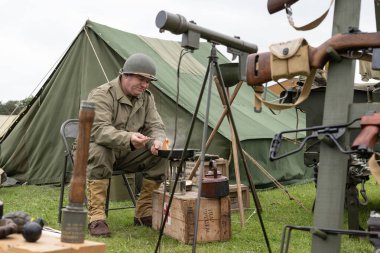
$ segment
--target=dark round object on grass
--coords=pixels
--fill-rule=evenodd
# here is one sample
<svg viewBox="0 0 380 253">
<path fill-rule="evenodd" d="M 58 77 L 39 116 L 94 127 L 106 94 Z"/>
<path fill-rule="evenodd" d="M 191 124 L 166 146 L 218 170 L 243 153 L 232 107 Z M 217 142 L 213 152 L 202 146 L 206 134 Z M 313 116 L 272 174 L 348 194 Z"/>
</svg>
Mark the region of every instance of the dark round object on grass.
<svg viewBox="0 0 380 253">
<path fill-rule="evenodd" d="M 27 242 L 36 242 L 40 237 L 42 233 L 42 226 L 35 222 L 29 222 L 25 224 L 23 228 L 23 236 Z"/>
</svg>

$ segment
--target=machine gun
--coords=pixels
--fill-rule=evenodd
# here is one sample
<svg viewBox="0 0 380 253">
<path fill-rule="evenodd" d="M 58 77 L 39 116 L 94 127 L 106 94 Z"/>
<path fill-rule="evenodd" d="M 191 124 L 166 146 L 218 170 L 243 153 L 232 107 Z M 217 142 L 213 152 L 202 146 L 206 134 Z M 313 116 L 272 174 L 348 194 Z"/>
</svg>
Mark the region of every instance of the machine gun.
<svg viewBox="0 0 380 253">
<path fill-rule="evenodd" d="M 326 126 L 316 126 L 298 130 L 284 131 L 275 135 L 272 141 L 270 149 L 270 160 L 277 160 L 300 151 L 310 140 L 315 140 L 309 147 L 317 144 L 321 141 L 327 142 L 327 144 L 334 145 L 343 153 L 351 155 L 347 170 L 346 195 L 346 203 L 348 210 L 348 221 L 350 229 L 360 229 L 357 209 L 359 204 L 366 205 L 368 201 L 364 185 L 366 181 L 368 181 L 371 174 L 379 181 L 379 173 L 375 174 L 380 170 L 375 160 L 376 166 L 371 165 L 370 161 L 374 159 L 373 156 L 380 131 L 380 113 L 369 112 L 369 113 L 346 124 Z M 279 153 L 283 135 L 301 131 L 309 131 L 312 133 L 305 138 L 296 149 L 286 153 Z M 353 142 L 350 149 L 345 148 L 340 145 L 338 141 L 341 136 L 345 133 L 346 129 L 360 120 L 361 130 Z M 319 162 L 314 158 L 314 163 L 310 165 L 315 169 L 315 181 L 317 181 Z M 360 193 L 364 201 L 359 200 L 359 195 L 356 185 L 361 184 Z"/>
</svg>

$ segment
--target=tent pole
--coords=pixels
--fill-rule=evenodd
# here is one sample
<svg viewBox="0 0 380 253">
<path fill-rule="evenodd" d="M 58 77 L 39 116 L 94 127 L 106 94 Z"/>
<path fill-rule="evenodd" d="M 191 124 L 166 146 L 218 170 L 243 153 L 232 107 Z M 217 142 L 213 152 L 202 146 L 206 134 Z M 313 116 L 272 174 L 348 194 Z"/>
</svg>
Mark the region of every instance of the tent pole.
<svg viewBox="0 0 380 253">
<path fill-rule="evenodd" d="M 237 187 L 237 195 L 238 203 L 240 218 L 240 226 L 242 227 L 246 226 L 245 225 L 244 206 L 243 205 L 240 175 L 238 156 L 237 151 L 237 147 L 235 135 L 233 129 L 233 128 L 229 115 L 227 115 L 227 116 L 229 123 L 231 135 L 232 150 L 233 154 L 234 166 L 235 175 Z M 223 105 L 226 109 L 226 103 L 224 99 L 223 98 L 223 94 L 221 90 L 223 88 L 220 84 L 219 80 L 215 77 L 215 82 Z M 227 89 L 227 97 L 229 97 L 228 87 Z"/>
<path fill-rule="evenodd" d="M 216 125 L 212 131 L 207 141 L 206 146 L 206 151 L 207 151 L 220 126 L 224 119 L 224 118 L 227 114 L 228 109 L 226 108 L 225 108 L 220 117 Z M 195 175 L 200 163 L 200 159 L 198 158 L 189 176 L 189 180 L 191 180 Z M 232 104 L 243 82 L 241 81 L 240 81 L 234 91 L 230 99 L 230 104 Z"/>
</svg>

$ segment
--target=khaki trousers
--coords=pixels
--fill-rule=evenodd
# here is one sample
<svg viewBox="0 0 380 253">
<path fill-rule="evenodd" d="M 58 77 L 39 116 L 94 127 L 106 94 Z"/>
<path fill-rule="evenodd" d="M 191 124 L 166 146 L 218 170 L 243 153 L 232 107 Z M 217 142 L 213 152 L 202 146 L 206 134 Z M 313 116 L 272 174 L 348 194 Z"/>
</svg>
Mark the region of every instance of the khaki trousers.
<svg viewBox="0 0 380 253">
<path fill-rule="evenodd" d="M 113 170 L 123 170 L 129 173 L 141 172 L 144 178 L 155 181 L 162 181 L 169 164 L 167 159 L 152 155 L 148 149 L 143 149 L 132 151 L 116 151 L 94 143 L 90 143 L 87 171 L 87 178 L 90 180 L 94 180 L 111 178 Z"/>
<path fill-rule="evenodd" d="M 143 183 L 139 198 L 136 203 L 135 216 L 138 218 L 152 216 L 152 194 L 154 190 L 158 188 L 163 179 L 165 172 L 169 165 L 168 160 L 163 158 L 157 157 L 152 155 L 149 150 L 145 149 L 127 152 L 116 151 L 94 143 L 90 143 L 89 156 L 87 170 L 87 187 L 88 209 L 89 222 L 106 219 L 105 210 L 105 205 L 107 190 L 109 182 L 109 178 L 111 178 L 113 170 L 123 170 L 129 173 L 141 172 L 143 176 Z"/>
</svg>

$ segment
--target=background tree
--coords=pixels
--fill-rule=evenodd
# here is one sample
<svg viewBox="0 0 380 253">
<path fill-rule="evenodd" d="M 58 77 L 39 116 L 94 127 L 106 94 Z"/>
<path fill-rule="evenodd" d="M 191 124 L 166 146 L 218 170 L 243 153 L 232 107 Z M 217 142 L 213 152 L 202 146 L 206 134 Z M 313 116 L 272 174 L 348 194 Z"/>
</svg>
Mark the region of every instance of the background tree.
<svg viewBox="0 0 380 253">
<path fill-rule="evenodd" d="M 0 101 L 0 115 L 8 115 L 12 114 L 15 115 L 19 114 L 22 109 L 30 103 L 33 98 L 32 96 L 30 97 L 29 97 L 19 101 L 17 100 L 10 100 L 5 103 L 4 103 Z"/>
</svg>

